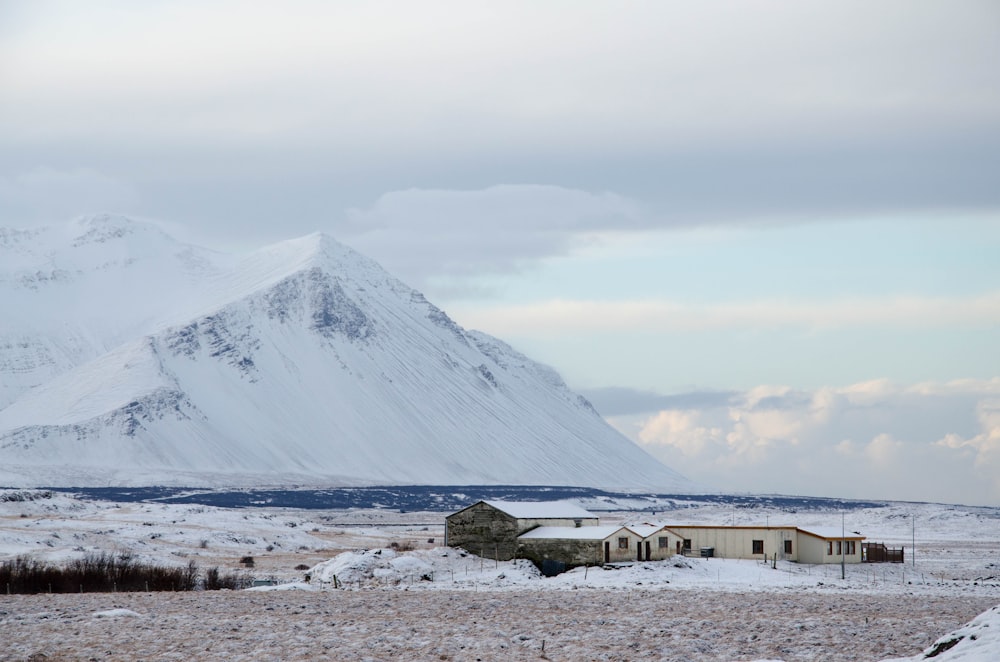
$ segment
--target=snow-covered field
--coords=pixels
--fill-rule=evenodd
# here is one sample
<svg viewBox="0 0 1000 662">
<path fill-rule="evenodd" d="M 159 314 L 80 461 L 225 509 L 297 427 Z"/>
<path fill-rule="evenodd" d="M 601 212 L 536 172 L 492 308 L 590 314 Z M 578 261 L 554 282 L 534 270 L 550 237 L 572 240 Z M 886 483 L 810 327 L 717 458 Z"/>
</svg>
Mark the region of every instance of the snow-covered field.
<svg viewBox="0 0 1000 662">
<path fill-rule="evenodd" d="M 582 568 L 546 579 L 525 562 L 496 562 L 442 546 L 444 513 L 403 513 L 374 510 L 223 509 L 201 506 L 88 501 L 57 493 L 0 491 L 0 561 L 22 554 L 57 562 L 95 551 L 129 551 L 140 560 L 247 572 L 278 585 L 245 591 L 163 594 L 5 595 L 0 587 L 0 660 L 20 660 L 39 653 L 51 659 L 484 659 L 615 660 L 619 659 L 786 660 L 819 659 L 838 654 L 865 661 L 914 655 L 1000 602 L 1000 510 L 929 504 L 895 504 L 846 512 L 846 526 L 874 540 L 907 547 L 907 564 L 849 565 L 842 580 L 840 566 L 811 566 L 779 562 L 776 568 L 753 561 L 688 558 L 604 568 Z M 841 512 L 785 512 L 704 504 L 665 513 L 601 513 L 602 522 L 660 521 L 840 526 Z M 934 659 L 999 660 L 1000 618 L 994 610 L 960 642 Z M 917 544 L 915 565 L 909 547 L 915 530 Z M 253 569 L 239 562 L 252 555 Z"/>
</svg>

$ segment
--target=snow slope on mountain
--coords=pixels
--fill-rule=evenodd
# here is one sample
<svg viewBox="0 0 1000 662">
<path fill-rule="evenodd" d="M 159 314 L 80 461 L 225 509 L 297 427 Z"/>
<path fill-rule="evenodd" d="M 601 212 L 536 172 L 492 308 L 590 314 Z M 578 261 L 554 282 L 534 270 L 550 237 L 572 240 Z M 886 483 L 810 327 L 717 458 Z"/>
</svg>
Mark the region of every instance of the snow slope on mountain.
<svg viewBox="0 0 1000 662">
<path fill-rule="evenodd" d="M 0 375 L 9 404 L 0 411 L 0 484 L 259 484 L 335 482 L 341 484 L 571 484 L 634 489 L 683 490 L 688 483 L 609 427 L 585 400 L 570 391 L 554 371 L 534 362 L 493 337 L 462 329 L 419 293 L 387 274 L 374 262 L 320 234 L 280 243 L 236 261 L 176 242 L 152 227 L 113 217 L 98 217 L 75 223 L 60 246 L 52 229 L 33 237 L 6 231 L 4 249 L 20 258 L 6 263 L 0 294 L 20 311 L 0 329 Z"/>
<path fill-rule="evenodd" d="M 0 228 L 0 362 L 0 409 L 27 390 L 42 384 L 65 371 L 169 322 L 171 315 L 185 309 L 199 282 L 225 268 L 227 257 L 199 248 L 179 243 L 151 224 L 139 223 L 119 216 L 101 215 L 79 219 L 63 227 L 50 227 L 27 231 Z"/>
</svg>

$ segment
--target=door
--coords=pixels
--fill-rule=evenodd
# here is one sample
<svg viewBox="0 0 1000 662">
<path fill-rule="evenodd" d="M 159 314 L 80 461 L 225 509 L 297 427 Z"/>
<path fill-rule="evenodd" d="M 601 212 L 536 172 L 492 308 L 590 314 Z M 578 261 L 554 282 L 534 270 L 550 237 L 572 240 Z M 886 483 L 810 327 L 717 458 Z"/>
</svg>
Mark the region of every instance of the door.
<svg viewBox="0 0 1000 662">
<path fill-rule="evenodd" d="M 645 560 L 648 561 L 651 559 L 651 553 L 650 548 L 651 544 L 649 540 L 645 541 Z"/>
<path fill-rule="evenodd" d="M 609 564 L 610 560 L 610 542 L 605 540 L 604 545 L 604 562 Z"/>
</svg>

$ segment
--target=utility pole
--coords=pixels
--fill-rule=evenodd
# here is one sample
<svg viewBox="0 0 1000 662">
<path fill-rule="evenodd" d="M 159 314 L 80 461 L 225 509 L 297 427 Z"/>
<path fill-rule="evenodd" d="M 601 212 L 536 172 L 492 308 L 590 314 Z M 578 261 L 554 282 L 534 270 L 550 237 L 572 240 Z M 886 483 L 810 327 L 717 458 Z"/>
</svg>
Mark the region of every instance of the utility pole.
<svg viewBox="0 0 1000 662">
<path fill-rule="evenodd" d="M 846 577 L 846 571 L 845 567 L 846 561 L 846 514 L 842 511 L 842 538 L 841 542 L 842 554 L 842 561 L 841 566 L 842 574 L 841 578 L 843 581 Z"/>
</svg>

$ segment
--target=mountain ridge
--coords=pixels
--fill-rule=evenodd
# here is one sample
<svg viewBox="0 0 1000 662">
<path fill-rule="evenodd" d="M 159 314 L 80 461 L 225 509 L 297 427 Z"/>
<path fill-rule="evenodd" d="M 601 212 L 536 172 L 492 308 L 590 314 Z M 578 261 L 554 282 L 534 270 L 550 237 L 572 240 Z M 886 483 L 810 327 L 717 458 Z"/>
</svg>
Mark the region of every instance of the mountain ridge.
<svg viewBox="0 0 1000 662">
<path fill-rule="evenodd" d="M 321 232 L 265 247 L 239 259 L 223 258 L 159 235 L 136 240 L 146 253 L 131 260 L 121 244 L 138 236 L 125 218 L 118 217 L 80 224 L 72 241 L 87 237 L 78 247 L 113 246 L 89 257 L 113 265 L 93 272 L 75 271 L 72 281 L 45 286 L 85 291 L 90 283 L 108 287 L 107 274 L 136 276 L 164 269 L 179 289 L 154 306 L 138 301 L 134 312 L 111 305 L 98 310 L 137 332 L 120 342 L 98 335 L 74 355 L 26 388 L 4 387 L 11 401 L 0 408 L 0 483 L 65 485 L 51 480 L 65 464 L 66 475 L 95 484 L 187 484 L 198 475 L 206 485 L 269 482 L 274 476 L 294 477 L 295 482 L 329 481 L 338 484 L 572 484 L 639 489 L 682 489 L 688 482 L 612 429 L 583 397 L 569 390 L 557 373 L 485 333 L 465 330 L 423 296 L 362 255 Z M 187 251 L 206 261 L 191 270 L 162 256 Z M 83 333 L 86 315 L 74 320 L 73 333 Z M 6 381 L 11 372 L 0 359 L 0 379 Z M 56 328 L 46 342 L 65 342 Z M 12 344 L 0 334 L 0 354 Z M 123 289 L 134 293 L 139 281 Z"/>
</svg>

